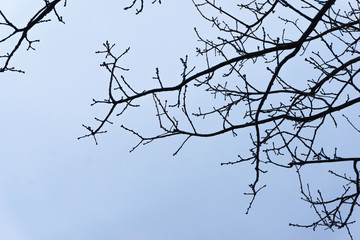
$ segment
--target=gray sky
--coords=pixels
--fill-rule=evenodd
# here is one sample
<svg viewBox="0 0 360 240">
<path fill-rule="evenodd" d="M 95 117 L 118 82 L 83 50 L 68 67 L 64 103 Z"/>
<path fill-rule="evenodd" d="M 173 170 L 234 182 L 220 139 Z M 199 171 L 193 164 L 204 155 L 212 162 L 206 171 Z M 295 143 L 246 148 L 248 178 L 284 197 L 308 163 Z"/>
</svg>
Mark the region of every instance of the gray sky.
<svg viewBox="0 0 360 240">
<path fill-rule="evenodd" d="M 220 166 L 221 162 L 234 160 L 239 152 L 248 150 L 241 137 L 236 138 L 226 135 L 210 139 L 192 139 L 176 157 L 171 156 L 183 139 L 167 139 L 140 148 L 130 154 L 129 150 L 136 144 L 138 138 L 120 129 L 120 123 L 127 123 L 140 131 L 153 128 L 154 121 L 147 120 L 146 116 L 153 116 L 153 108 L 131 113 L 127 118 L 112 119 L 115 124 L 107 127 L 108 133 L 98 137 L 99 145 L 95 145 L 91 137 L 78 142 L 77 138 L 87 132 L 80 124 L 94 124 L 93 118 L 103 116 L 107 108 L 101 107 L 90 107 L 91 100 L 106 98 L 108 75 L 99 65 L 104 59 L 94 52 L 102 49 L 102 43 L 107 40 L 117 45 L 118 54 L 130 46 L 131 50 L 123 60 L 122 66 L 130 68 L 129 78 L 135 79 L 138 90 L 149 84 L 157 66 L 165 78 L 175 82 L 182 70 L 179 58 L 188 54 L 196 63 L 195 54 L 196 38 L 193 28 L 204 24 L 189 0 L 179 1 L 164 1 L 162 5 L 146 5 L 143 13 L 135 17 L 134 11 L 123 11 L 126 1 L 101 1 L 69 0 L 66 8 L 58 7 L 59 12 L 64 18 L 66 25 L 54 21 L 37 26 L 30 34 L 31 39 L 41 39 L 35 46 L 36 51 L 25 51 L 25 46 L 17 53 L 12 64 L 27 74 L 5 73 L 0 76 L 0 239 L 15 240 L 61 240 L 96 239 L 121 240 L 234 239 L 294 239 L 344 239 L 347 235 L 345 230 L 335 232 L 287 227 L 289 223 L 311 223 L 314 218 L 312 210 L 299 199 L 297 176 L 293 170 L 275 169 L 263 177 L 268 186 L 258 197 L 249 215 L 244 215 L 250 199 L 244 195 L 253 179 L 253 168 L 246 165 Z M 0 0 L 0 8 L 9 18 L 19 24 L 23 23 L 43 5 L 43 1 Z M 332 179 L 328 179 L 322 185 L 332 192 Z M 360 232 L 354 224 L 353 235 L 360 236 Z M 345 140 L 348 135 L 336 135 Z M 204 26 L 203 31 L 210 29 Z"/>
</svg>

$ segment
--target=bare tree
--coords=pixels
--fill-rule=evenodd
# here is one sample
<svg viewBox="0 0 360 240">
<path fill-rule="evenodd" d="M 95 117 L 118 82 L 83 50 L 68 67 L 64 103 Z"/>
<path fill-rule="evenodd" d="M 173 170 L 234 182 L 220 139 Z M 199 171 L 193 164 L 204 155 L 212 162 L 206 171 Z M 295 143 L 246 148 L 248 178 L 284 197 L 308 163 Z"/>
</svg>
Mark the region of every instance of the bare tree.
<svg viewBox="0 0 360 240">
<path fill-rule="evenodd" d="M 265 186 L 262 182 L 262 174 L 266 174 L 265 165 L 294 169 L 298 177 L 302 199 L 311 205 L 318 217 L 311 224 L 289 224 L 298 227 L 314 228 L 323 227 L 331 229 L 346 228 L 352 239 L 349 227 L 359 204 L 360 186 L 359 155 L 352 156 L 342 150 L 347 143 L 332 148 L 318 140 L 333 129 L 352 128 L 354 133 L 360 134 L 359 116 L 356 111 L 360 101 L 359 64 L 360 58 L 358 43 L 360 36 L 360 2 L 355 0 L 300 0 L 296 1 L 278 0 L 257 0 L 227 1 L 222 5 L 213 0 L 192 0 L 197 11 L 214 29 L 215 39 L 207 38 L 195 29 L 200 45 L 195 51 L 202 62 L 195 66 L 190 65 L 187 56 L 180 59 L 183 66 L 177 83 L 172 85 L 161 77 L 160 69 L 155 69 L 153 79 L 159 86 L 147 89 L 135 89 L 134 81 L 126 79 L 122 72 L 130 70 L 119 65 L 122 57 L 129 52 L 129 48 L 119 55 L 114 52 L 114 44 L 104 43 L 104 49 L 96 53 L 105 55 L 106 60 L 101 64 L 109 73 L 109 87 L 107 99 L 100 101 L 94 100 L 93 104 L 103 104 L 109 106 L 109 111 L 102 119 L 96 118 L 99 123 L 95 128 L 83 125 L 90 132 L 80 138 L 93 137 L 96 143 L 98 134 L 106 133 L 106 124 L 112 124 L 110 117 L 124 115 L 131 109 L 141 108 L 138 100 L 151 98 L 155 105 L 154 109 L 158 124 L 158 133 L 148 136 L 138 131 L 122 125 L 122 128 L 138 137 L 140 142 L 131 150 L 154 141 L 177 136 L 185 139 L 175 151 L 174 156 L 182 149 L 190 138 L 212 137 L 227 134 L 247 140 L 252 146 L 247 153 L 240 152 L 237 159 L 221 165 L 230 165 L 250 162 L 254 170 L 254 178 L 250 185 L 250 192 L 245 194 L 251 197 L 247 212 L 251 209 L 257 195 Z M 0 53 L 0 71 L 24 72 L 10 65 L 21 45 L 27 44 L 27 49 L 34 49 L 33 44 L 40 40 L 30 40 L 29 33 L 37 24 L 50 21 L 46 17 L 52 12 L 59 21 L 64 22 L 55 8 L 62 0 L 44 1 L 45 6 L 38 10 L 24 27 L 17 26 L 0 9 L 0 46 L 11 44 L 10 51 Z M 303 180 L 303 169 L 319 165 L 329 165 L 329 173 L 343 183 L 337 195 L 332 197 L 320 190 L 314 191 Z M 136 14 L 142 13 L 145 0 L 133 0 L 125 9 L 135 9 Z M 338 169 L 349 164 L 348 172 L 340 173 Z M 161 0 L 150 0 L 152 4 L 161 4 Z"/>
<path fill-rule="evenodd" d="M 34 15 L 28 22 L 25 27 L 19 27 L 13 24 L 12 20 L 7 18 L 5 14 L 0 9 L 0 29 L 2 33 L 5 33 L 5 35 L 0 35 L 0 46 L 7 44 L 13 44 L 9 52 L 4 53 L 0 51 L 0 60 L 2 60 L 0 63 L 0 72 L 11 71 L 19 72 L 23 73 L 23 71 L 10 66 L 10 63 L 14 56 L 16 52 L 20 49 L 21 45 L 25 42 L 27 43 L 27 50 L 35 50 L 33 44 L 41 40 L 31 40 L 29 37 L 29 32 L 37 25 L 41 23 L 50 21 L 50 19 L 44 19 L 49 13 L 54 12 L 57 18 L 60 22 L 64 23 L 63 19 L 57 12 L 55 7 L 62 0 L 56 0 L 49 2 L 48 0 L 44 0 L 45 6 L 38 10 Z M 66 0 L 63 5 L 66 6 Z M 8 47 L 4 48 L 8 50 Z"/>
<path fill-rule="evenodd" d="M 183 68 L 177 84 L 169 86 L 168 82 L 161 77 L 160 70 L 156 69 L 153 79 L 158 82 L 158 87 L 138 90 L 133 87 L 134 81 L 126 79 L 121 72 L 130 70 L 120 66 L 120 60 L 129 49 L 118 55 L 114 51 L 114 44 L 104 43 L 104 49 L 96 53 L 105 55 L 106 60 L 101 64 L 109 73 L 108 99 L 100 101 L 94 100 L 93 104 L 109 105 L 109 112 L 101 119 L 95 118 L 99 123 L 96 128 L 84 125 L 89 133 L 79 138 L 92 137 L 96 140 L 98 135 L 106 132 L 106 126 L 114 115 L 123 116 L 129 109 L 140 107 L 137 103 L 139 99 L 152 98 L 155 105 L 159 134 L 148 136 L 125 126 L 121 127 L 139 137 L 139 143 L 133 148 L 170 137 L 183 136 L 185 140 L 173 154 L 177 154 L 190 138 L 212 137 L 228 133 L 235 137 L 251 131 L 249 138 L 241 136 L 244 140 L 248 139 L 253 146 L 248 153 L 240 153 L 239 159 L 221 164 L 227 165 L 251 162 L 255 174 L 248 194 L 251 198 L 247 213 L 251 208 L 258 193 L 265 185 L 260 183 L 265 163 L 284 168 L 294 169 L 298 175 L 303 200 L 312 206 L 318 217 L 314 222 L 306 225 L 290 224 L 294 226 L 310 228 L 324 227 L 329 229 L 346 228 L 352 238 L 348 226 L 353 223 L 352 216 L 359 205 L 360 185 L 359 162 L 360 156 L 351 156 L 341 150 L 343 145 L 332 149 L 317 140 L 333 128 L 353 127 L 353 131 L 360 134 L 359 116 L 353 113 L 358 111 L 360 99 L 359 67 L 360 56 L 358 46 L 360 34 L 360 1 L 312 0 L 289 1 L 285 0 L 266 0 L 228 1 L 226 6 L 218 4 L 216 0 L 193 0 L 194 5 L 205 21 L 213 26 L 217 38 L 210 40 L 195 31 L 202 46 L 196 49 L 198 56 L 205 62 L 203 69 L 198 70 L 199 66 L 190 66 L 188 57 L 181 58 Z M 314 194 L 309 185 L 303 182 L 302 168 L 325 164 L 334 168 L 330 173 L 344 183 L 337 196 L 329 198 L 319 190 Z M 336 171 L 340 165 L 351 164 L 350 170 L 344 174 Z M 137 14 L 143 10 L 143 1 L 134 0 L 130 8 L 139 4 Z M 205 96 L 210 95 L 212 100 L 207 99 L 206 103 L 194 95 Z"/>
</svg>

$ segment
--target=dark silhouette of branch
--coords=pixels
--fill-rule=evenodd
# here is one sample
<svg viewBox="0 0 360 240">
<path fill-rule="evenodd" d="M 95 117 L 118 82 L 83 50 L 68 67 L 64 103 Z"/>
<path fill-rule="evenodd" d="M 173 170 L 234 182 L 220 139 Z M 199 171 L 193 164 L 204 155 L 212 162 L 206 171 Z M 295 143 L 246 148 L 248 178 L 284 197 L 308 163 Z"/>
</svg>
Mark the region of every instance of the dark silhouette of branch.
<svg viewBox="0 0 360 240">
<path fill-rule="evenodd" d="M 202 36 L 199 29 L 194 29 L 202 46 L 196 49 L 197 56 L 203 60 L 208 68 L 198 70 L 198 66 L 189 66 L 188 57 L 180 59 L 183 67 L 177 83 L 171 86 L 161 77 L 160 70 L 156 67 L 154 79 L 158 87 L 146 89 L 134 89 L 132 80 L 123 76 L 128 69 L 121 66 L 122 58 L 130 49 L 118 55 L 114 53 L 114 45 L 106 42 L 102 51 L 96 52 L 104 55 L 107 61 L 100 65 L 109 72 L 109 91 L 108 98 L 102 101 L 94 100 L 94 104 L 109 105 L 109 111 L 94 128 L 85 126 L 90 133 L 81 137 L 93 136 L 96 142 L 96 135 L 105 132 L 106 125 L 116 115 L 122 117 L 129 109 L 142 108 L 137 104 L 141 99 L 153 101 L 158 125 L 157 132 L 147 136 L 126 126 L 121 125 L 123 129 L 139 137 L 139 142 L 131 151 L 142 145 L 170 137 L 183 136 L 183 141 L 174 152 L 175 156 L 191 138 L 213 137 L 229 133 L 234 137 L 241 137 L 252 145 L 247 153 L 240 153 L 237 160 L 222 163 L 223 166 L 250 162 L 254 170 L 254 178 L 247 193 L 251 198 L 247 213 L 251 209 L 260 190 L 264 188 L 261 176 L 266 173 L 265 164 L 296 170 L 299 178 L 300 189 L 303 199 L 311 205 L 318 217 L 314 223 L 306 225 L 290 224 L 294 226 L 303 227 L 347 228 L 351 237 L 349 228 L 355 208 L 359 206 L 360 185 L 358 164 L 360 156 L 346 156 L 339 146 L 332 155 L 328 154 L 332 149 L 318 141 L 319 137 L 336 128 L 351 127 L 358 134 L 360 129 L 359 116 L 355 117 L 350 113 L 360 105 L 360 90 L 359 81 L 360 53 L 358 49 L 360 27 L 359 22 L 360 2 L 348 0 L 346 5 L 339 0 L 315 1 L 292 1 L 278 0 L 244 1 L 235 4 L 236 14 L 217 3 L 209 0 L 192 1 L 205 22 L 209 22 L 218 33 L 218 39 L 209 39 Z M 325 193 L 317 189 L 317 198 L 302 178 L 302 169 L 320 164 L 331 167 L 341 164 L 352 164 L 352 170 L 346 175 L 330 169 L 330 177 L 335 177 L 344 182 L 343 187 L 335 198 L 327 198 Z M 193 97 L 199 93 L 212 95 L 212 100 L 200 101 Z M 137 13 L 143 10 L 143 1 L 134 0 L 129 9 L 140 3 Z M 251 132 L 249 138 L 244 137 L 244 132 Z"/>
<path fill-rule="evenodd" d="M 8 52 L 4 55 L 0 55 L 0 60 L 4 58 L 4 63 L 1 63 L 0 68 L 0 73 L 7 71 L 13 71 L 23 73 L 25 73 L 21 70 L 17 69 L 14 67 L 9 67 L 9 65 L 16 52 L 18 51 L 21 45 L 25 42 L 29 43 L 28 44 L 27 50 L 31 49 L 35 50 L 33 46 L 34 43 L 39 42 L 39 40 L 30 40 L 28 36 L 29 33 L 34 26 L 41 23 L 50 21 L 50 19 L 44 19 L 49 13 L 54 12 L 57 18 L 60 22 L 64 23 L 63 19 L 57 12 L 55 8 L 56 6 L 62 0 L 55 0 L 51 2 L 45 0 L 45 6 L 36 12 L 35 14 L 29 21 L 25 27 L 17 27 L 6 17 L 4 13 L 0 10 L 0 27 L 9 28 L 11 29 L 11 32 L 6 36 L 0 39 L 0 45 L 6 42 L 9 42 L 18 36 L 15 46 Z M 66 1 L 64 1 L 64 6 L 66 6 Z"/>
<path fill-rule="evenodd" d="M 123 9 L 126 10 L 133 8 L 137 5 L 140 7 L 136 8 L 136 14 L 138 14 L 142 12 L 144 8 L 144 0 L 133 0 L 133 2 L 128 6 Z M 152 0 L 152 4 L 156 3 L 157 1 L 160 5 L 161 4 L 161 0 Z"/>
</svg>

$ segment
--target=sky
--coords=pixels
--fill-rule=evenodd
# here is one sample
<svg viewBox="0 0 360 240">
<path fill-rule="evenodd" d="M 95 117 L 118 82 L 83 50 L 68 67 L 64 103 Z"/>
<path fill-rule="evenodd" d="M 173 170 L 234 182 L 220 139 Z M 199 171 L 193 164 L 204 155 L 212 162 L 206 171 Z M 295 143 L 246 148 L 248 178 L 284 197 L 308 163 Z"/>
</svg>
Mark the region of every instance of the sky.
<svg viewBox="0 0 360 240">
<path fill-rule="evenodd" d="M 69 0 L 66 9 L 60 6 L 56 9 L 63 17 L 66 24 L 54 21 L 36 26 L 30 34 L 31 39 L 41 39 L 35 46 L 36 51 L 26 51 L 24 45 L 11 63 L 27 73 L 1 73 L 0 81 L 0 239 L 13 240 L 93 240 L 97 239 L 120 240 L 163 240 L 268 239 L 319 239 L 338 240 L 347 238 L 346 230 L 337 231 L 290 228 L 289 223 L 310 223 L 315 219 L 311 208 L 300 199 L 297 176 L 293 170 L 273 168 L 271 173 L 262 176 L 268 187 L 261 192 L 249 214 L 244 215 L 250 199 L 244 195 L 253 179 L 252 167 L 247 165 L 221 166 L 220 163 L 234 160 L 240 151 L 248 151 L 241 137 L 234 138 L 229 135 L 206 139 L 192 139 L 177 156 L 172 156 L 181 142 L 180 138 L 169 139 L 141 147 L 129 153 L 138 140 L 135 136 L 121 129 L 120 125 L 124 123 L 144 131 L 152 128 L 157 123 L 145 117 L 153 115 L 153 108 L 146 108 L 121 119 L 113 118 L 114 124 L 107 127 L 108 133 L 98 137 L 98 145 L 90 138 L 76 140 L 86 132 L 82 124 L 95 125 L 94 117 L 101 117 L 107 110 L 103 107 L 90 107 L 92 100 L 106 98 L 108 78 L 107 72 L 98 65 L 105 59 L 94 52 L 102 49 L 102 42 L 116 43 L 116 50 L 120 53 L 130 46 L 130 52 L 123 59 L 122 66 L 131 69 L 129 76 L 135 79 L 137 89 L 147 85 L 158 66 L 169 82 L 181 73 L 181 63 L 178 59 L 188 54 L 196 64 L 195 56 L 196 38 L 193 27 L 205 24 L 190 1 L 165 1 L 160 5 L 146 4 L 143 14 L 135 15 L 133 11 L 122 11 L 131 1 L 101 1 Z M 0 8 L 7 17 L 22 26 L 43 5 L 43 1 L 0 0 Z M 329 191 L 334 191 L 331 178 L 321 183 Z M 336 137 L 345 141 L 348 137 L 347 133 L 340 133 Z M 354 237 L 360 236 L 355 224 L 352 228 Z M 355 211 L 355 219 L 359 220 L 359 211 Z M 204 25 L 203 31 L 212 31 Z"/>
</svg>

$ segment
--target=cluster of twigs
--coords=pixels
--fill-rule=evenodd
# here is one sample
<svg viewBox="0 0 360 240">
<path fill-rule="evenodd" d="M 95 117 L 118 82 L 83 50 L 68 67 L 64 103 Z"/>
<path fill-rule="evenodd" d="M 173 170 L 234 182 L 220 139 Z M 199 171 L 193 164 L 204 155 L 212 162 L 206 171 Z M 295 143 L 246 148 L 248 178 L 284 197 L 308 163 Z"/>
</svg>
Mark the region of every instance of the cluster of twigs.
<svg viewBox="0 0 360 240">
<path fill-rule="evenodd" d="M 194 67 L 189 66 L 187 57 L 181 60 L 184 68 L 177 84 L 168 87 L 162 79 L 157 68 L 154 79 L 160 83 L 157 87 L 136 92 L 132 87 L 131 82 L 118 72 L 129 70 L 119 66 L 119 60 L 128 50 L 118 56 L 113 53 L 113 46 L 106 41 L 104 50 L 97 53 L 105 55 L 108 60 L 101 65 L 110 73 L 109 95 L 107 100 L 93 102 L 110 105 L 110 110 L 103 119 L 97 119 L 100 123 L 95 129 L 85 126 L 90 133 L 82 137 L 93 136 L 96 142 L 96 136 L 101 133 L 115 112 L 119 115 L 123 115 L 127 109 L 139 106 L 132 104 L 134 100 L 149 97 L 153 99 L 161 133 L 150 136 L 144 136 L 140 133 L 127 127 L 121 126 L 141 139 L 136 147 L 164 138 L 183 135 L 185 139 L 174 154 L 178 152 L 191 137 L 211 137 L 228 133 L 238 136 L 239 131 L 253 129 L 250 138 L 253 145 L 248 156 L 239 155 L 239 160 L 223 163 L 223 165 L 252 162 L 255 172 L 255 178 L 250 186 L 251 192 L 246 194 L 252 196 L 248 210 L 249 211 L 258 193 L 265 185 L 260 185 L 261 174 L 265 172 L 262 166 L 269 163 L 283 168 L 295 168 L 299 176 L 301 192 L 304 200 L 312 206 L 318 216 L 318 220 L 309 225 L 292 224 L 293 226 L 312 227 L 324 226 L 331 229 L 347 227 L 353 222 L 351 217 L 359 204 L 360 184 L 358 164 L 360 158 L 335 154 L 332 158 L 326 152 L 321 143 L 316 141 L 319 134 L 324 134 L 324 129 L 331 125 L 339 128 L 349 124 L 359 133 L 360 126 L 353 116 L 349 117 L 345 115 L 346 110 L 359 108 L 360 96 L 359 69 L 360 57 L 358 46 L 360 35 L 360 3 L 356 1 L 341 1 L 329 0 L 325 1 L 305 0 L 296 1 L 272 0 L 242 1 L 242 4 L 236 4 L 237 10 L 235 15 L 213 1 L 207 0 L 193 3 L 198 11 L 218 32 L 218 38 L 214 40 L 205 39 L 196 28 L 195 31 L 203 47 L 197 49 L 198 55 L 204 58 L 207 68 L 196 72 Z M 319 189 L 316 199 L 312 194 L 308 185 L 304 185 L 300 174 L 302 167 L 336 162 L 345 164 L 352 163 L 352 173 L 343 175 L 331 170 L 331 174 L 345 181 L 343 192 L 333 199 L 327 200 Z M 214 101 L 201 106 L 200 102 L 190 96 L 198 90 L 214 96 Z M 204 123 L 209 119 L 219 119 L 213 122 L 213 130 L 203 129 Z M 143 0 L 137 13 L 142 12 Z M 115 99 L 115 91 L 121 94 Z M 135 0 L 130 8 L 137 4 Z"/>
<path fill-rule="evenodd" d="M 144 8 L 144 0 L 133 0 L 133 2 L 128 6 L 123 9 L 126 10 L 133 8 L 137 5 L 139 5 L 138 9 L 137 7 L 136 10 L 136 14 L 138 14 L 142 12 Z M 152 3 L 153 4 L 157 2 L 160 4 L 161 4 L 161 0 L 153 0 Z"/>
<path fill-rule="evenodd" d="M 44 0 L 45 6 L 40 9 L 28 22 L 25 27 L 19 27 L 14 24 L 11 20 L 7 18 L 5 14 L 0 9 L 0 30 L 6 32 L 10 32 L 5 36 L 0 37 L 0 45 L 9 42 L 15 42 L 14 46 L 12 47 L 10 51 L 5 53 L 1 52 L 0 53 L 5 55 L 0 55 L 0 60 L 3 60 L 0 63 L 0 72 L 10 71 L 24 73 L 23 71 L 9 65 L 13 58 L 15 54 L 20 48 L 20 47 L 24 42 L 27 43 L 27 50 L 34 50 L 33 44 L 40 41 L 38 40 L 33 40 L 29 39 L 29 32 L 37 25 L 41 23 L 50 21 L 50 19 L 44 19 L 48 14 L 52 12 L 56 15 L 58 21 L 64 23 L 63 19 L 58 13 L 55 8 L 58 3 L 63 0 L 56 0 L 49 2 L 48 0 Z M 66 6 L 66 0 L 64 2 L 64 6 Z M 10 29 L 10 31 L 7 30 Z"/>
<path fill-rule="evenodd" d="M 154 103 L 159 133 L 148 136 L 122 125 L 122 128 L 137 136 L 140 141 L 133 149 L 153 141 L 175 136 L 183 136 L 184 140 L 173 154 L 178 153 L 190 138 L 201 137 L 212 137 L 229 133 L 236 137 L 241 133 L 250 131 L 250 153 L 240 153 L 238 160 L 221 163 L 227 165 L 249 162 L 254 166 L 254 177 L 248 194 L 251 198 L 247 213 L 250 210 L 259 191 L 265 187 L 260 178 L 265 172 L 265 164 L 286 168 L 294 168 L 298 175 L 302 197 L 315 211 L 317 218 L 312 224 L 289 224 L 295 226 L 315 229 L 320 226 L 331 229 L 346 228 L 352 238 L 349 227 L 353 222 L 353 215 L 359 205 L 360 185 L 359 156 L 346 156 L 339 145 L 332 155 L 328 154 L 329 148 L 317 139 L 335 128 L 351 127 L 355 133 L 360 134 L 359 116 L 355 114 L 360 102 L 360 53 L 358 47 L 360 36 L 360 2 L 355 0 L 300 0 L 296 1 L 280 0 L 251 0 L 222 2 L 230 6 L 221 6 L 214 0 L 192 0 L 199 13 L 216 31 L 216 39 L 209 39 L 200 34 L 200 30 L 194 29 L 202 46 L 196 49 L 198 56 L 204 60 L 206 68 L 200 70 L 190 65 L 187 57 L 180 59 L 183 67 L 177 84 L 170 85 L 162 79 L 158 68 L 153 78 L 159 86 L 139 91 L 133 87 L 133 82 L 120 73 L 130 70 L 119 65 L 122 57 L 129 52 L 129 48 L 119 55 L 114 53 L 114 44 L 104 43 L 104 49 L 96 53 L 105 55 L 106 60 L 101 64 L 109 73 L 108 98 L 102 101 L 94 100 L 93 104 L 104 104 L 109 106 L 109 111 L 102 119 L 96 118 L 99 123 L 95 128 L 83 125 L 89 132 L 80 138 L 93 137 L 97 145 L 97 136 L 105 132 L 106 124 L 112 124 L 110 117 L 124 115 L 129 109 L 142 107 L 133 102 L 150 97 Z M 64 21 L 55 9 L 60 0 L 44 0 L 45 5 L 22 27 L 17 26 L 0 9 L 0 28 L 6 34 L 0 38 L 0 45 L 15 43 L 7 53 L 0 52 L 0 72 L 10 71 L 24 73 L 10 64 L 22 44 L 27 44 L 27 49 L 34 49 L 33 44 L 40 40 L 30 40 L 29 33 L 37 24 L 50 21 L 46 16 L 53 12 L 59 22 Z M 319 189 L 315 196 L 309 185 L 303 182 L 303 168 L 326 164 L 334 166 L 351 165 L 347 173 L 339 173 L 339 169 L 328 171 L 344 184 L 336 197 L 329 198 Z M 145 0 L 134 0 L 126 9 L 136 8 L 136 15 L 143 11 Z M 201 96 L 209 95 L 211 99 L 202 100 L 195 97 L 199 92 Z M 157 3 L 161 4 L 161 0 L 151 0 L 152 4 Z"/>
</svg>

